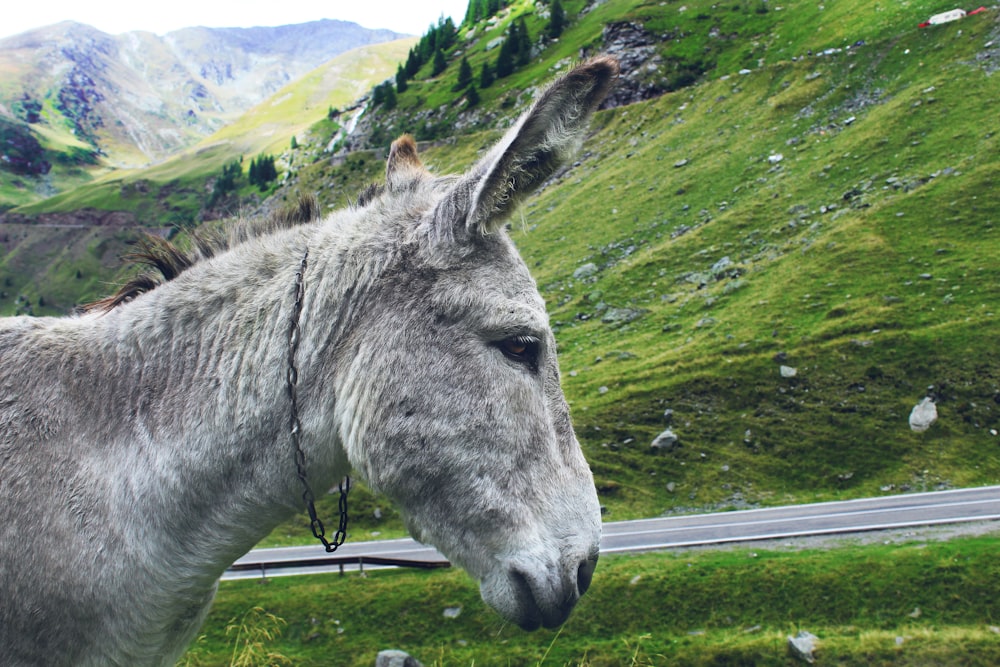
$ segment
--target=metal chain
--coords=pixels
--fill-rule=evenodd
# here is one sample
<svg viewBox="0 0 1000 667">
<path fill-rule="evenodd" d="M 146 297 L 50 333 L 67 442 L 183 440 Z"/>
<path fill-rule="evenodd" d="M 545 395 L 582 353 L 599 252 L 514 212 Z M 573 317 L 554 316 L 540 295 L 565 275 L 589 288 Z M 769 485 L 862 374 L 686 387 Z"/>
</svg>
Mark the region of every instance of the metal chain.
<svg viewBox="0 0 1000 667">
<path fill-rule="evenodd" d="M 297 386 L 298 380 L 298 371 L 296 363 L 296 356 L 300 341 L 300 331 L 299 322 L 304 300 L 304 275 L 307 267 L 308 249 L 303 257 L 299 270 L 295 275 L 295 297 L 289 331 L 288 348 L 287 388 L 291 406 L 290 419 L 290 434 L 295 450 L 295 459 L 298 477 L 302 483 L 304 490 L 302 497 L 309 515 L 312 534 L 321 542 L 328 553 L 332 553 L 343 544 L 347 536 L 348 513 L 347 496 L 350 489 L 350 478 L 346 476 L 339 486 L 339 526 L 332 541 L 326 539 L 324 523 L 318 518 L 315 506 L 315 497 L 307 479 L 305 455 L 300 442 L 301 425 L 298 414 Z"/>
</svg>

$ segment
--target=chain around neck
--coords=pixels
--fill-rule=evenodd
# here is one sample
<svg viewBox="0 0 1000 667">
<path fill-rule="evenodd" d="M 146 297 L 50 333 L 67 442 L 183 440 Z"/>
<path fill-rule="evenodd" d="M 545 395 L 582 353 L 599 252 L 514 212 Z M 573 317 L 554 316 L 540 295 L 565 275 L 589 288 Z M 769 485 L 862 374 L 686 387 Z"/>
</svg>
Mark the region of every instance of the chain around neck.
<svg viewBox="0 0 1000 667">
<path fill-rule="evenodd" d="M 300 327 L 299 323 L 304 299 L 304 277 L 308 264 L 308 249 L 303 256 L 299 270 L 295 273 L 295 296 L 289 330 L 288 341 L 287 387 L 290 404 L 290 435 L 295 451 L 296 472 L 304 488 L 302 497 L 309 515 L 312 534 L 321 542 L 328 553 L 333 552 L 346 541 L 348 519 L 347 496 L 350 489 L 350 478 L 346 476 L 339 486 L 339 526 L 332 540 L 326 539 L 324 523 L 318 518 L 315 506 L 315 498 L 307 477 L 305 456 L 300 443 L 301 425 L 298 413 L 298 399 L 297 395 L 298 373 L 296 356 L 300 341 Z"/>
</svg>

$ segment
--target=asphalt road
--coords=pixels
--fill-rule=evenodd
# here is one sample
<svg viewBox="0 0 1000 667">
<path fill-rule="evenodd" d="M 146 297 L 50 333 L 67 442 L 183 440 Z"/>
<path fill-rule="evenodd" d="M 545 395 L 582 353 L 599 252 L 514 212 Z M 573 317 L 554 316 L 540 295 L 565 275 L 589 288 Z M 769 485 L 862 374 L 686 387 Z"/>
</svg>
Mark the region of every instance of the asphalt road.
<svg viewBox="0 0 1000 667">
<path fill-rule="evenodd" d="M 841 534 L 1000 519 L 1000 486 L 899 495 L 856 500 L 696 515 L 672 516 L 603 524 L 601 554 L 633 552 L 740 542 L 751 542 L 809 536 Z M 313 546 L 253 550 L 236 562 L 222 579 L 230 579 L 328 572 L 358 568 L 357 559 L 362 558 L 365 570 L 386 566 L 372 562 L 385 560 L 422 563 L 433 566 L 446 566 L 447 561 L 436 549 L 422 545 L 409 538 L 367 542 L 346 542 L 334 555 L 327 555 L 319 545 Z"/>
</svg>

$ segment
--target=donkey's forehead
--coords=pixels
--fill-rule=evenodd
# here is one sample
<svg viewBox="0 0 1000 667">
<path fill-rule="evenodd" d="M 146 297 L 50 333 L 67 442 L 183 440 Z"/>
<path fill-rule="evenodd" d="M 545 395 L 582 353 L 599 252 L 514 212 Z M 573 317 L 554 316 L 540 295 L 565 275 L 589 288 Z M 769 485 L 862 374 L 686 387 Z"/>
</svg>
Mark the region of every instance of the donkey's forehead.
<svg viewBox="0 0 1000 667">
<path fill-rule="evenodd" d="M 505 285 L 490 283 L 475 285 L 473 290 L 461 281 L 442 278 L 430 296 L 434 311 L 451 321 L 465 321 L 475 328 L 487 333 L 508 334 L 527 332 L 540 333 L 548 329 L 548 317 L 542 299 L 535 289 L 510 289 Z"/>
<path fill-rule="evenodd" d="M 506 234 L 499 232 L 476 239 L 474 251 L 457 260 L 447 269 L 440 272 L 431 298 L 437 310 L 457 319 L 476 318 L 483 327 L 494 329 L 526 328 L 543 329 L 548 326 L 545 304 L 526 266 Z"/>
</svg>

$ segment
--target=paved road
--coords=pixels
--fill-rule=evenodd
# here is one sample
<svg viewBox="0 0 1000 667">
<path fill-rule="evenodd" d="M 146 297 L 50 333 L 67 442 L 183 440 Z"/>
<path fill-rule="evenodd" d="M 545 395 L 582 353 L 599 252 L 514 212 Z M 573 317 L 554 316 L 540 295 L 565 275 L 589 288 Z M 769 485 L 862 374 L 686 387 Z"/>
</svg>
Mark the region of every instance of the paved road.
<svg viewBox="0 0 1000 667">
<path fill-rule="evenodd" d="M 681 547 L 860 532 L 1000 519 L 1000 486 L 899 495 L 857 500 L 696 515 L 674 516 L 603 524 L 601 554 L 645 551 Z M 246 569 L 227 572 L 223 579 L 259 577 L 264 569 L 269 576 L 314 573 L 354 568 L 357 557 L 422 562 L 443 565 L 448 562 L 436 549 L 421 545 L 409 538 L 369 542 L 347 542 L 335 554 L 340 562 L 324 562 L 330 559 L 319 546 L 252 550 L 233 566 Z M 379 567 L 369 563 L 365 568 Z"/>
</svg>

